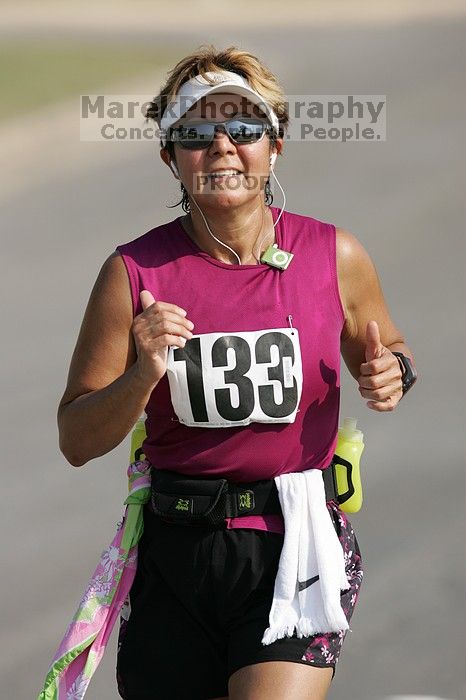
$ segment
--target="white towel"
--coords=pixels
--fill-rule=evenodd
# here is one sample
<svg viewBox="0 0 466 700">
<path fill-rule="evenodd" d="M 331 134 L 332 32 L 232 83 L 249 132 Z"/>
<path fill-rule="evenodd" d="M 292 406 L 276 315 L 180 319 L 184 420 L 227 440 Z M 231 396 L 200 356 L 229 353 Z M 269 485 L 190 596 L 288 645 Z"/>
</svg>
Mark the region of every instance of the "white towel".
<svg viewBox="0 0 466 700">
<path fill-rule="evenodd" d="M 306 471 L 284 474 L 275 478 L 285 523 L 285 535 L 274 587 L 274 595 L 269 616 L 269 627 L 265 630 L 262 642 L 265 646 L 284 636 L 292 636 L 295 630 L 298 637 L 309 636 L 317 633 L 336 632 L 350 628 L 341 605 L 340 592 L 348 589 L 350 585 L 345 570 L 345 560 L 342 548 L 326 505 L 325 489 L 321 470 L 311 469 Z"/>
</svg>

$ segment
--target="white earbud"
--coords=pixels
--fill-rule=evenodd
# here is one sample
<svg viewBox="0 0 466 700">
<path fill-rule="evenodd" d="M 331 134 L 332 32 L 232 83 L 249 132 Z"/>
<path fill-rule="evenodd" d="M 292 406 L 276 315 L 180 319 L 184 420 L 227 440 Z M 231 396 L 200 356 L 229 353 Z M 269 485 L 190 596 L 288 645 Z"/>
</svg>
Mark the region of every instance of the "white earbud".
<svg viewBox="0 0 466 700">
<path fill-rule="evenodd" d="M 177 167 L 175 163 L 171 160 L 170 159 L 169 166 L 170 168 L 177 179 L 180 179 L 179 172 Z"/>
<path fill-rule="evenodd" d="M 277 153 L 273 153 L 270 157 L 270 165 L 273 170 L 273 168 L 277 157 Z"/>
</svg>

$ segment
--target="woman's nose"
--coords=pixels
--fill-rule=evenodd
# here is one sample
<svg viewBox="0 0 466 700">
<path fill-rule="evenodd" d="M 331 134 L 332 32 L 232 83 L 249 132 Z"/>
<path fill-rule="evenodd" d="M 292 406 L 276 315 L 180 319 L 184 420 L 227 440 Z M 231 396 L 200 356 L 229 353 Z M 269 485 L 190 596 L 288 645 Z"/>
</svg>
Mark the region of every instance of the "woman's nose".
<svg viewBox="0 0 466 700">
<path fill-rule="evenodd" d="M 223 125 L 220 125 L 216 127 L 213 140 L 209 150 L 214 153 L 218 152 L 223 153 L 230 152 L 234 152 L 236 149 L 234 142 L 230 138 Z"/>
</svg>

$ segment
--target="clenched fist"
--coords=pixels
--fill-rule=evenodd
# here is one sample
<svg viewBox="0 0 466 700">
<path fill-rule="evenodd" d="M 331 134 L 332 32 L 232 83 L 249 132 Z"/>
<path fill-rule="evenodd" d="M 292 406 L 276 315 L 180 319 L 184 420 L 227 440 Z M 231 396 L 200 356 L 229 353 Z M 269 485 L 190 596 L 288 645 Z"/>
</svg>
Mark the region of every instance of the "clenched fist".
<svg viewBox="0 0 466 700">
<path fill-rule="evenodd" d="M 144 311 L 133 319 L 132 329 L 138 357 L 137 362 L 140 377 L 149 385 L 156 385 L 166 371 L 169 346 L 185 347 L 186 341 L 193 337 L 192 331 L 194 324 L 186 318 L 187 312 L 176 305 L 161 301 L 156 301 L 149 290 L 142 290 L 139 297 Z"/>
</svg>

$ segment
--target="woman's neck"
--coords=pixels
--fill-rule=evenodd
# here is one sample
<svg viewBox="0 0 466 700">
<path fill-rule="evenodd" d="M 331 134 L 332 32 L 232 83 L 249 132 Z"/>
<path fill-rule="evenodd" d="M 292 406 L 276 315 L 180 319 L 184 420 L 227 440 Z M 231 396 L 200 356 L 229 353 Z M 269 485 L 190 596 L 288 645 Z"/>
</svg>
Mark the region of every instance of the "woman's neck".
<svg viewBox="0 0 466 700">
<path fill-rule="evenodd" d="M 204 216 L 213 235 L 233 250 L 239 257 L 242 264 L 258 264 L 263 251 L 276 241 L 272 215 L 270 209 L 263 202 L 246 212 L 237 209 L 221 211 L 203 211 Z M 234 254 L 214 239 L 209 232 L 202 216 L 195 204 L 191 204 L 191 212 L 182 218 L 183 227 L 192 240 L 204 251 L 221 262 L 238 265 L 238 260 Z"/>
</svg>

